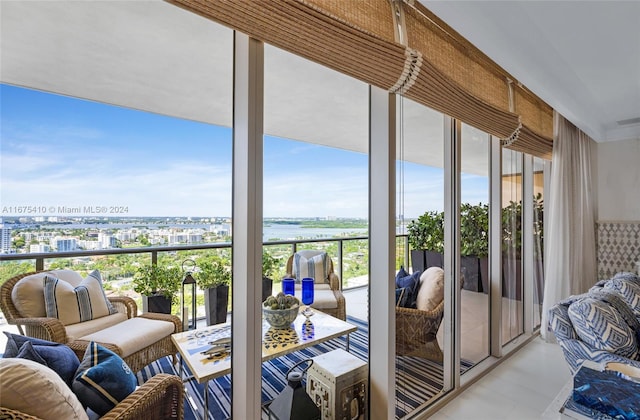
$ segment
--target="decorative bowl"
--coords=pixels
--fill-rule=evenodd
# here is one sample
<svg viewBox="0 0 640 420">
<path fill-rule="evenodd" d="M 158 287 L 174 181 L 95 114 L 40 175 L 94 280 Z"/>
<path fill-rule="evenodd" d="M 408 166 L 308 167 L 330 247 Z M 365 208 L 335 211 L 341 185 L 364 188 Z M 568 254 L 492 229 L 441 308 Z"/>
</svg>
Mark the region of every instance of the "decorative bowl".
<svg viewBox="0 0 640 420">
<path fill-rule="evenodd" d="M 288 309 L 272 309 L 264 307 L 262 309 L 264 318 L 273 328 L 280 329 L 289 328 L 291 324 L 296 318 L 298 314 L 299 310 L 299 305 L 297 304 Z"/>
</svg>

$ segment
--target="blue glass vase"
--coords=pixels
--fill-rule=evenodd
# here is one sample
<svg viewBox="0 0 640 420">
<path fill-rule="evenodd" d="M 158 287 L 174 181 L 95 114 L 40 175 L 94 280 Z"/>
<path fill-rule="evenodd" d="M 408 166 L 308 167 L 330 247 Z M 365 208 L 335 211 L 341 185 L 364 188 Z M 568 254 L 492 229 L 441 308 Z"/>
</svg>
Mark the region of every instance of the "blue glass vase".
<svg viewBox="0 0 640 420">
<path fill-rule="evenodd" d="M 282 281 L 282 290 L 285 295 L 292 295 L 292 297 L 295 293 L 295 280 L 292 278 L 284 278 Z"/>
</svg>

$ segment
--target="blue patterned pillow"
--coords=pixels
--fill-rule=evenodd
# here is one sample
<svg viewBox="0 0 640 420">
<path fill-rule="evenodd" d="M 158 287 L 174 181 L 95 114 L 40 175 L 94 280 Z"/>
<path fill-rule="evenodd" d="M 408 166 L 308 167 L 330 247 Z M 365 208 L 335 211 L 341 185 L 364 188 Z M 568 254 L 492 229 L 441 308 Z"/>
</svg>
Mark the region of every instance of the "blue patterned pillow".
<svg viewBox="0 0 640 420">
<path fill-rule="evenodd" d="M 584 298 L 571 304 L 568 309 L 568 315 L 576 332 L 582 341 L 596 349 L 602 350 L 635 360 L 638 355 L 638 347 L 636 335 L 616 309 L 612 306 L 604 302 L 591 298 Z"/>
<path fill-rule="evenodd" d="M 124 360 L 115 353 L 94 342 L 90 342 L 88 347 L 77 371 L 71 388 L 82 404 L 102 416 L 112 409 L 121 401 L 134 391 L 137 385 L 137 379 Z"/>
<path fill-rule="evenodd" d="M 396 277 L 395 283 L 397 288 L 406 288 L 405 295 L 409 295 L 406 299 L 406 304 L 400 306 L 415 308 L 416 306 L 417 295 L 419 290 L 420 280 L 420 276 L 421 272 L 417 271 L 412 274 L 408 274 L 404 276 L 400 276 L 402 272 L 406 273 L 402 267 Z"/>
<path fill-rule="evenodd" d="M 396 288 L 395 291 L 395 296 L 396 306 L 399 307 L 408 307 L 411 296 L 411 290 L 408 290 L 408 288 Z"/>
<path fill-rule="evenodd" d="M 614 278 L 614 279 L 607 281 L 604 286 L 604 290 L 610 290 L 618 294 L 633 312 L 636 317 L 640 320 L 640 285 L 639 285 L 632 281 L 621 278 Z"/>
<path fill-rule="evenodd" d="M 50 368 L 54 371 L 64 380 L 67 385 L 71 386 L 74 375 L 80 363 L 75 353 L 67 346 L 62 344 L 21 335 L 4 332 L 7 337 L 7 343 L 3 357 L 8 358 L 22 358 L 34 361 L 44 365 Z"/>
</svg>

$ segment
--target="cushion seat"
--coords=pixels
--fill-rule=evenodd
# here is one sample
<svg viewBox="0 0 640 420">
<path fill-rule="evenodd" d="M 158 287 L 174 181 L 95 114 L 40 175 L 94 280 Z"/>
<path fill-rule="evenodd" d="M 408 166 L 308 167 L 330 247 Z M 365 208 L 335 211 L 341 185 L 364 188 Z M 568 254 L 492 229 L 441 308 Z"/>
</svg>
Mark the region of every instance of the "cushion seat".
<svg viewBox="0 0 640 420">
<path fill-rule="evenodd" d="M 126 314 L 118 312 L 118 313 L 95 319 L 65 326 L 66 333 L 69 340 L 75 340 L 88 335 L 110 327 L 127 320 L 128 319 Z"/>
<path fill-rule="evenodd" d="M 334 293 L 329 284 L 317 284 L 317 282 L 314 286 L 314 300 L 310 307 L 321 310 L 326 309 L 338 309 L 338 301 Z M 295 290 L 295 296 L 302 302 L 301 285 L 297 284 Z"/>
<path fill-rule="evenodd" d="M 112 326 L 82 337 L 79 340 L 112 344 L 120 348 L 121 352 L 120 356 L 124 358 L 133 354 L 169 336 L 174 333 L 174 324 L 169 322 L 144 318 L 142 317 L 135 317 L 124 321 Z"/>
</svg>

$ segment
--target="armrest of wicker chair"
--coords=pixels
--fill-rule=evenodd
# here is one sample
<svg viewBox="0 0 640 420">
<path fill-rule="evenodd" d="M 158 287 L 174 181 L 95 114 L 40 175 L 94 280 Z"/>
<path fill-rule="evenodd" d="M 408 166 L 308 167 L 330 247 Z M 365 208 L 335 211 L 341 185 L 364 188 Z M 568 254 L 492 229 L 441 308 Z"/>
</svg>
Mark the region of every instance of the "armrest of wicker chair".
<svg viewBox="0 0 640 420">
<path fill-rule="evenodd" d="M 436 335 L 443 317 L 444 311 L 444 300 L 437 307 L 430 311 L 425 311 L 412 308 L 396 307 L 396 353 L 400 356 L 415 356 L 433 360 L 441 363 L 443 359 L 443 354 L 438 344 Z"/>
<path fill-rule="evenodd" d="M 21 333 L 23 333 L 28 336 L 45 340 L 66 344 L 68 340 L 64 324 L 56 318 L 40 317 L 34 318 L 17 318 L 7 319 L 8 323 L 13 325 L 17 325 Z"/>
<path fill-rule="evenodd" d="M 135 420 L 144 418 L 153 419 L 183 419 L 184 415 L 184 386 L 182 381 L 178 376 L 167 374 L 157 374 L 142 385 L 110 411 L 106 415 L 100 418 L 108 420 L 115 419 L 123 420 L 128 419 Z"/>
<path fill-rule="evenodd" d="M 131 318 L 137 316 L 137 305 L 134 299 L 126 296 L 108 296 L 107 298 L 118 311 L 127 315 L 127 318 Z"/>
<path fill-rule="evenodd" d="M 120 420 L 157 419 L 184 419 L 184 389 L 182 381 L 178 376 L 160 373 L 154 376 L 133 392 L 100 419 L 112 420 L 116 419 Z M 4 407 L 0 407 L 0 419 L 14 420 L 40 420 L 40 419 L 22 412 Z"/>
</svg>

